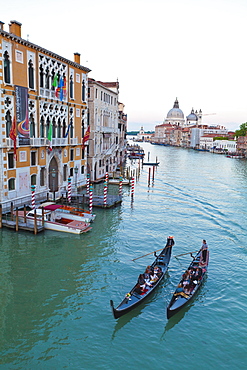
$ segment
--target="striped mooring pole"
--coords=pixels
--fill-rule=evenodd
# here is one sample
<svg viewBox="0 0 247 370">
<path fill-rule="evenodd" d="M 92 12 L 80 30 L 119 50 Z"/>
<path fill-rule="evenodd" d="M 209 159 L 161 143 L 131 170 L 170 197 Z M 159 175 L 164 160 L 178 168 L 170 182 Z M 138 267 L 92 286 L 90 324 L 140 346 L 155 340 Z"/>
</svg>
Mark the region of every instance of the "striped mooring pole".
<svg viewBox="0 0 247 370">
<path fill-rule="evenodd" d="M 123 179 L 121 175 L 119 178 L 119 195 L 121 198 L 122 194 L 122 183 Z"/>
<path fill-rule="evenodd" d="M 109 175 L 108 172 L 106 172 L 105 176 L 105 180 L 108 184 Z"/>
<path fill-rule="evenodd" d="M 93 200 L 93 187 L 91 183 L 89 191 L 89 211 L 92 215 Z"/>
<path fill-rule="evenodd" d="M 71 200 L 71 179 L 69 176 L 68 181 L 68 201 L 70 204 Z"/>
<path fill-rule="evenodd" d="M 31 185 L 32 200 L 32 209 L 35 209 L 35 185 Z"/>
<path fill-rule="evenodd" d="M 131 195 L 132 199 L 134 195 L 134 189 L 135 179 L 136 178 L 132 177 L 131 186 Z"/>
<path fill-rule="evenodd" d="M 108 205 L 107 204 L 107 195 L 108 189 L 107 180 L 105 180 L 104 185 L 104 206 Z"/>
<path fill-rule="evenodd" d="M 89 195 L 90 189 L 90 175 L 88 172 L 87 177 L 87 195 Z"/>
</svg>

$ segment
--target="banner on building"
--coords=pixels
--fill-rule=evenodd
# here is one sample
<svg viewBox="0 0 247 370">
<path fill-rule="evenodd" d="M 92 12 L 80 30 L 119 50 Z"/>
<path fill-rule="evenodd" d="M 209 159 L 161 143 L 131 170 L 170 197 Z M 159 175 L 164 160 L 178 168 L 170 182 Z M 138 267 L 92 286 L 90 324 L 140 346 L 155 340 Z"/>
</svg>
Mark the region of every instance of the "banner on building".
<svg viewBox="0 0 247 370">
<path fill-rule="evenodd" d="M 19 145 L 30 145 L 30 133 L 29 124 L 28 103 L 28 89 L 25 87 L 15 85 L 16 107 L 16 115 L 17 133 L 19 140 Z"/>
</svg>

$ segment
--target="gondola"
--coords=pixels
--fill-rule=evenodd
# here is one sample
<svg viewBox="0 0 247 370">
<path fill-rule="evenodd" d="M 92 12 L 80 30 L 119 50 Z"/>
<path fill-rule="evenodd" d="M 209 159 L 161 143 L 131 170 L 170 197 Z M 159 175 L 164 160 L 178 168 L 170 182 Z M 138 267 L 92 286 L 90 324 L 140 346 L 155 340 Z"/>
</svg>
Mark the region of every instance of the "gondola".
<svg viewBox="0 0 247 370">
<path fill-rule="evenodd" d="M 169 319 L 179 311 L 186 305 L 191 301 L 200 288 L 206 275 L 208 267 L 209 257 L 209 252 L 210 251 L 206 250 L 206 256 L 203 256 L 205 259 L 202 258 L 202 254 L 201 250 L 199 250 L 193 260 L 189 266 L 188 271 L 196 271 L 197 267 L 201 276 L 194 278 L 193 275 L 190 278 L 190 285 L 189 283 L 190 289 L 183 291 L 178 291 L 181 290 L 180 285 L 184 286 L 184 282 L 183 277 L 180 281 L 172 297 L 170 302 L 167 307 L 167 318 Z M 177 288 L 180 287 L 180 289 Z"/>
<path fill-rule="evenodd" d="M 158 280 L 150 286 L 148 286 L 141 292 L 137 292 L 138 283 L 136 283 L 129 293 L 127 293 L 125 297 L 119 305 L 115 308 L 112 300 L 110 300 L 110 305 L 111 305 L 114 318 L 116 319 L 129 312 L 138 305 L 155 290 L 160 283 L 166 272 L 167 271 L 171 256 L 172 247 L 174 244 L 174 239 L 170 235 L 167 239 L 167 243 L 165 247 L 157 257 L 155 253 L 156 258 L 152 264 L 151 269 L 158 267 L 159 269 Z"/>
</svg>

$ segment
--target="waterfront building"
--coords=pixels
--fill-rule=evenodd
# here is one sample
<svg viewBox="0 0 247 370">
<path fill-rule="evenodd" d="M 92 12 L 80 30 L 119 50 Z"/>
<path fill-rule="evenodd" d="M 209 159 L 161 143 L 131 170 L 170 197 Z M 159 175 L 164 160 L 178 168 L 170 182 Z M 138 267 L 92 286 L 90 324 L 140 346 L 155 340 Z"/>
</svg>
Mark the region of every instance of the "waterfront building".
<svg viewBox="0 0 247 370">
<path fill-rule="evenodd" d="M 154 137 L 154 133 L 149 133 L 151 132 L 146 133 L 144 130 L 143 126 L 142 125 L 138 133 L 137 134 L 136 141 L 144 142 L 147 141 L 152 141 L 150 140 Z"/>
<path fill-rule="evenodd" d="M 246 157 L 247 155 L 247 135 L 245 136 L 241 136 L 237 138 L 237 144 L 236 149 L 238 152 Z"/>
<path fill-rule="evenodd" d="M 49 193 L 56 198 L 66 189 L 69 177 L 74 186 L 84 185 L 86 181 L 87 157 L 87 144 L 83 138 L 88 129 L 87 116 L 88 103 L 87 102 L 88 74 L 91 70 L 80 65 L 80 53 L 74 53 L 74 62 L 21 38 L 21 23 L 12 20 L 9 25 L 9 33 L 4 30 L 4 23 L 0 22 L 0 102 L 1 106 L 0 117 L 0 171 L 1 175 L 0 190 L 0 203 L 14 199 L 16 205 L 21 198 L 31 196 L 31 186 L 36 186 L 36 197 Z"/>
<path fill-rule="evenodd" d="M 216 152 L 218 151 L 221 152 L 235 153 L 237 149 L 237 144 L 236 140 L 214 140 L 213 143 L 213 151 Z"/>
<path fill-rule="evenodd" d="M 124 112 L 124 104 L 118 102 L 119 90 L 119 82 L 107 82 L 97 81 L 91 78 L 88 80 L 88 92 L 90 135 L 89 145 L 88 168 L 88 173 L 90 173 L 91 181 L 96 182 L 102 180 L 107 173 L 112 177 L 116 171 L 118 166 L 122 164 L 125 154 L 125 150 L 127 126 L 127 116 Z"/>
</svg>

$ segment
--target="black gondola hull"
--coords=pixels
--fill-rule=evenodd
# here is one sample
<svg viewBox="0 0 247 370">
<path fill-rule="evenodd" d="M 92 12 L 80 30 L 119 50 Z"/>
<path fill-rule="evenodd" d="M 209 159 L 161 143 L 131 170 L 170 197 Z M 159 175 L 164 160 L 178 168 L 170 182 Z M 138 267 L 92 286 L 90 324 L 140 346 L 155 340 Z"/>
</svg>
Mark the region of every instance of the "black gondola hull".
<svg viewBox="0 0 247 370">
<path fill-rule="evenodd" d="M 166 246 L 156 258 L 151 266 L 158 266 L 161 270 L 161 274 L 157 282 L 151 287 L 149 287 L 145 293 L 139 294 L 135 292 L 136 284 L 128 294 L 129 296 L 125 297 L 119 305 L 115 308 L 112 300 L 110 300 L 110 303 L 112 310 L 114 318 L 116 319 L 120 317 L 129 312 L 143 302 L 143 300 L 150 296 L 160 283 L 164 276 L 167 271 L 171 256 L 171 252 L 174 241 L 172 237 L 169 237 Z"/>
<path fill-rule="evenodd" d="M 177 313 L 190 302 L 192 301 L 192 300 L 199 290 L 205 278 L 208 266 L 209 256 L 209 250 L 207 253 L 207 259 L 206 263 L 203 267 L 203 272 L 202 276 L 197 285 L 194 289 L 193 292 L 185 297 L 186 295 L 182 296 L 178 295 L 177 297 L 174 292 L 170 302 L 167 307 L 167 317 L 168 319 L 175 315 Z M 200 264 L 200 251 L 198 251 L 197 255 L 191 263 L 189 267 L 189 269 L 193 267 L 198 267 Z M 182 280 L 180 280 L 180 283 L 182 283 Z"/>
</svg>

